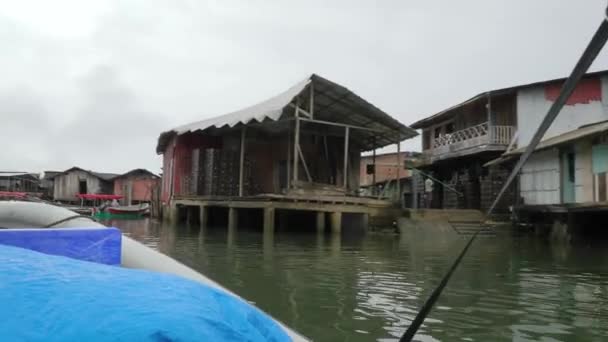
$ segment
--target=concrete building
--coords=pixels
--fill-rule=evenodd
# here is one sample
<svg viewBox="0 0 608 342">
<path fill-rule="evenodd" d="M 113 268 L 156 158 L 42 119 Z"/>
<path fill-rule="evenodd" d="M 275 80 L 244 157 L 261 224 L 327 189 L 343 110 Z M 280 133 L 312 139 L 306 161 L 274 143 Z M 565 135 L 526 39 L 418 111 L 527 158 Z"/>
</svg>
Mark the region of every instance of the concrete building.
<svg viewBox="0 0 608 342">
<path fill-rule="evenodd" d="M 392 144 L 396 144 L 417 134 L 414 130 L 410 129 L 344 87 L 316 75 L 312 75 L 277 96 L 253 106 L 236 112 L 178 127 L 160 134 L 156 151 L 163 156 L 162 199 L 173 220 L 185 215 L 191 219 L 196 216 L 203 226 L 218 208 L 227 208 L 228 227 L 236 227 L 237 216 L 248 211 L 263 218 L 264 229 L 274 231 L 275 213 L 279 222 L 295 212 L 312 214 L 318 228 L 323 230 L 326 220 L 330 222 L 334 231 L 341 231 L 342 213 L 356 214 L 362 217 L 369 215 L 368 203 L 390 206 L 390 202 L 358 197 L 361 153 Z"/>
<path fill-rule="evenodd" d="M 390 179 L 396 179 L 397 173 L 398 161 L 400 162 L 399 167 L 399 177 L 406 178 L 411 176 L 411 169 L 405 164 L 413 163 L 418 164 L 421 157 L 420 152 L 401 152 L 399 156 L 396 152 L 387 153 L 372 155 L 368 154 L 361 156 L 360 169 L 360 184 L 362 187 L 366 187 L 376 183 L 384 182 Z M 375 168 L 371 166 L 376 164 Z"/>
<path fill-rule="evenodd" d="M 491 162 L 506 152 L 527 146 L 542 119 L 557 96 L 565 79 L 562 78 L 484 92 L 464 102 L 410 125 L 423 130 L 423 150 L 426 164 L 423 168 L 446 184 L 460 191 L 463 195 L 458 195 L 439 184 L 435 188 L 433 207 L 441 208 L 458 208 L 487 209 L 502 186 L 513 164 Z M 556 200 L 559 187 L 559 175 L 554 173 L 566 163 L 576 163 L 571 150 L 549 152 L 544 151 L 532 156 L 522 171 L 520 191 L 515 184 L 496 209 L 506 212 L 510 206 L 519 203 L 520 196 L 525 201 L 548 203 Z M 546 140 L 577 129 L 582 126 L 608 119 L 605 99 L 607 95 L 608 71 L 589 73 L 580 83 L 562 111 L 545 135 Z M 573 189 L 566 191 L 566 200 L 573 196 Z M 536 178 L 529 178 L 532 173 Z M 551 184 L 545 183 L 552 179 Z"/>
<path fill-rule="evenodd" d="M 114 187 L 113 180 L 118 174 L 96 172 L 82 169 L 78 167 L 73 167 L 58 174 L 53 177 L 53 194 L 54 200 L 68 202 L 72 202 L 76 203 L 81 201 L 77 197 L 78 194 L 112 194 Z"/>
<path fill-rule="evenodd" d="M 414 195 L 412 185 L 412 175 L 415 171 L 411 168 L 420 165 L 421 153 L 417 152 L 402 152 L 399 154 L 392 152 L 373 155 L 366 154 L 361 157 L 360 176 L 361 195 L 399 202 L 405 207 L 412 207 Z M 399 177 L 399 181 L 397 184 L 397 177 Z"/>
<path fill-rule="evenodd" d="M 126 205 L 145 203 L 148 203 L 152 201 L 152 194 L 160 185 L 160 177 L 145 169 L 135 169 L 113 178 L 114 186 L 114 195 L 119 195 L 123 196 L 122 202 Z"/>
</svg>

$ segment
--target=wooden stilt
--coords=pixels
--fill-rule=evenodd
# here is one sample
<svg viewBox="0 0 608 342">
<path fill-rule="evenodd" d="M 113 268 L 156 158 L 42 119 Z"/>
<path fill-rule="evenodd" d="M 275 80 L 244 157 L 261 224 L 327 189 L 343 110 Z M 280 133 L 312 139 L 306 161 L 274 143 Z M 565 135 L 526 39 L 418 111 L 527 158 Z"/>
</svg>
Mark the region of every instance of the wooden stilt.
<svg viewBox="0 0 608 342">
<path fill-rule="evenodd" d="M 275 208 L 264 208 L 264 219 L 263 223 L 264 227 L 264 234 L 274 234 L 275 226 Z"/>
<path fill-rule="evenodd" d="M 344 150 L 344 155 L 343 176 L 343 186 L 346 191 L 348 184 L 348 167 L 349 137 L 349 133 L 350 127 L 345 127 L 345 131 Z"/>
<path fill-rule="evenodd" d="M 338 234 L 341 233 L 342 225 L 342 212 L 332 212 L 330 217 L 331 221 L 331 227 L 332 233 Z"/>
<path fill-rule="evenodd" d="M 324 233 L 325 231 L 325 212 L 321 211 L 318 211 L 316 215 L 316 224 L 317 232 L 320 233 Z"/>
<path fill-rule="evenodd" d="M 245 142 L 246 130 L 246 126 L 243 126 L 241 132 L 240 152 L 239 169 L 239 197 L 243 197 L 243 190 L 244 164 Z"/>
</svg>

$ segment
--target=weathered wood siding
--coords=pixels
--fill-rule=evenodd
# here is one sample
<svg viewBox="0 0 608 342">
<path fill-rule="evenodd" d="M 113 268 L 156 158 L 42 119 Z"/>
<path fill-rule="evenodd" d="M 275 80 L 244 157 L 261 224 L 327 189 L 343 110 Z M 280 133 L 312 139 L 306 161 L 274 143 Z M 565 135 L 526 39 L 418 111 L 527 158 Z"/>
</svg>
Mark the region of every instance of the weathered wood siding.
<svg viewBox="0 0 608 342">
<path fill-rule="evenodd" d="M 78 170 L 74 170 L 65 174 L 59 175 L 54 178 L 54 200 L 74 201 L 78 200 L 76 196 L 79 192 L 79 182 L 82 180 L 86 180 L 87 186 L 87 193 L 92 194 L 107 193 L 106 184 L 102 184 L 102 181 L 98 178 L 86 172 Z"/>
<path fill-rule="evenodd" d="M 559 151 L 556 149 L 541 151 L 533 154 L 523 167 L 520 176 L 520 195 L 524 200 L 524 204 L 538 205 L 543 204 L 558 204 L 561 202 L 560 171 L 560 162 Z"/>
</svg>

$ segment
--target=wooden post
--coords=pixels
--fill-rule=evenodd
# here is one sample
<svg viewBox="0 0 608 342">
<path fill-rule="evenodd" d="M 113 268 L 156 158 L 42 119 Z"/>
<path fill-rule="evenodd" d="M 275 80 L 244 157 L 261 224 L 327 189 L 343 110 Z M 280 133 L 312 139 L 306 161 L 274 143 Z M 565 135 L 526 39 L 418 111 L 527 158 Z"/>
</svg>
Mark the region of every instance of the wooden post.
<svg viewBox="0 0 608 342">
<path fill-rule="evenodd" d="M 169 220 L 171 224 L 177 224 L 179 221 L 179 210 L 177 206 L 173 203 L 171 203 L 169 207 Z"/>
<path fill-rule="evenodd" d="M 208 210 L 206 205 L 200 205 L 199 208 L 199 219 L 200 227 L 201 231 L 207 228 L 208 218 L 208 214 L 207 210 Z"/>
<path fill-rule="evenodd" d="M 364 230 L 367 231 L 369 230 L 369 223 L 370 215 L 367 213 L 363 213 L 362 216 L 361 223 Z"/>
<path fill-rule="evenodd" d="M 373 167 L 372 180 L 372 195 L 376 195 L 376 157 L 375 140 L 375 136 L 374 138 L 374 146 L 372 158 Z"/>
<path fill-rule="evenodd" d="M 311 80 L 310 87 L 310 99 L 309 109 L 310 119 L 314 119 L 314 84 Z"/>
<path fill-rule="evenodd" d="M 325 229 L 325 212 L 321 211 L 318 211 L 316 217 L 316 224 L 317 232 L 320 233 L 324 233 Z"/>
<path fill-rule="evenodd" d="M 239 167 L 239 197 L 243 197 L 243 188 L 244 166 L 244 156 L 246 128 L 246 126 L 243 126 L 241 132 L 240 154 Z"/>
<path fill-rule="evenodd" d="M 418 206 L 418 179 L 419 175 L 416 171 L 416 169 L 412 168 L 411 171 L 411 178 L 412 200 L 412 208 L 417 210 Z"/>
<path fill-rule="evenodd" d="M 346 127 L 345 130 L 344 152 L 344 156 L 343 175 L 343 186 L 345 190 L 347 189 L 348 181 L 348 161 L 349 141 L 349 127 Z"/>
<path fill-rule="evenodd" d="M 237 209 L 235 208 L 230 207 L 229 209 L 228 207 L 228 231 L 234 231 L 239 223 L 238 222 L 238 218 L 239 220 Z"/>
<path fill-rule="evenodd" d="M 342 213 L 340 212 L 332 212 L 330 215 L 331 223 L 331 227 L 332 233 L 338 234 L 341 233 L 342 219 Z"/>
<path fill-rule="evenodd" d="M 307 177 L 308 181 L 312 183 L 312 178 L 310 174 L 309 170 L 307 166 L 306 161 L 300 148 L 298 148 L 299 159 L 300 157 Z"/>
<path fill-rule="evenodd" d="M 300 123 L 298 111 L 296 106 L 295 120 L 294 139 L 293 162 L 293 180 L 292 184 L 293 188 L 297 188 L 298 174 L 298 165 L 299 157 L 298 159 L 299 141 Z"/>
<path fill-rule="evenodd" d="M 288 131 L 287 140 L 287 150 L 286 171 L 286 188 L 289 189 L 292 187 L 290 186 L 291 180 L 291 136 L 289 132 Z"/>
<path fill-rule="evenodd" d="M 275 229 L 275 208 L 270 207 L 272 208 L 264 208 L 264 217 L 263 219 L 264 235 L 270 234 L 273 234 Z"/>
<path fill-rule="evenodd" d="M 490 144 L 494 143 L 494 136 L 492 127 L 494 124 L 492 116 L 491 100 L 491 96 L 489 91 L 487 94 L 487 103 L 486 107 L 487 111 L 488 134 L 489 142 Z"/>
<path fill-rule="evenodd" d="M 402 167 L 401 163 L 401 158 L 400 141 L 398 141 L 397 144 L 397 160 L 396 181 L 396 185 L 398 201 L 397 203 L 401 203 L 402 199 L 401 198 L 401 194 L 400 173 Z"/>
</svg>

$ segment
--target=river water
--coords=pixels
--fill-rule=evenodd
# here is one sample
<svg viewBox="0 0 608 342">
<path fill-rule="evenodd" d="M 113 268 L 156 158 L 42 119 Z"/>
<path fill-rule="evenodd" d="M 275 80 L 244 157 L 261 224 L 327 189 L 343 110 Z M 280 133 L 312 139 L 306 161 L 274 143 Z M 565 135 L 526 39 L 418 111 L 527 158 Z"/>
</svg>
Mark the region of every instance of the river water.
<svg viewBox="0 0 608 342">
<path fill-rule="evenodd" d="M 278 232 L 268 237 L 257 231 L 239 230 L 230 236 L 223 228 L 207 229 L 201 234 L 197 227 L 172 226 L 146 219 L 142 220 L 108 222 L 138 240 L 194 268 L 245 298 L 294 329 L 316 341 L 396 341 L 407 327 L 422 304 L 465 243 L 467 238 L 446 227 L 428 225 L 422 228 L 407 226 L 403 234 L 348 234 L 345 228 L 342 237 L 298 232 Z M 421 341 L 608 341 L 608 243 L 594 240 L 574 244 L 552 243 L 531 234 L 501 233 L 480 237 L 473 245 L 416 337 Z"/>
</svg>

